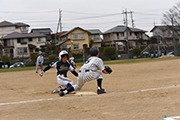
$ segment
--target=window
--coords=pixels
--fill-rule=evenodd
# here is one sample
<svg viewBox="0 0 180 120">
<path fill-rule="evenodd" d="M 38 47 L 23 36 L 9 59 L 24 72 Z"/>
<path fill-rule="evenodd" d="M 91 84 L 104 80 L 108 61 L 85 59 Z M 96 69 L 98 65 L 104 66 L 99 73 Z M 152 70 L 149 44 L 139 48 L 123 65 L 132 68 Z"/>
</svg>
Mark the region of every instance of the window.
<svg viewBox="0 0 180 120">
<path fill-rule="evenodd" d="M 29 42 L 33 41 L 32 40 L 32 38 L 29 38 Z"/>
<path fill-rule="evenodd" d="M 122 33 L 122 36 L 124 36 L 124 33 Z"/>
<path fill-rule="evenodd" d="M 130 32 L 129 34 L 131 37 L 132 33 L 132 32 Z"/>
<path fill-rule="evenodd" d="M 22 31 L 24 31 L 28 30 L 28 27 L 27 26 L 23 26 L 22 29 Z"/>
<path fill-rule="evenodd" d="M 4 29 L 0 27 L 0 31 L 2 31 Z"/>
<path fill-rule="evenodd" d="M 67 45 L 63 45 L 61 46 L 62 50 L 66 50 L 67 49 Z"/>
<path fill-rule="evenodd" d="M 72 39 L 85 39 L 85 34 L 83 33 L 81 34 L 72 34 Z"/>
<path fill-rule="evenodd" d="M 82 39 L 86 38 L 85 37 L 85 34 L 79 34 L 79 38 Z"/>
<path fill-rule="evenodd" d="M 15 27 L 11 26 L 13 27 L 6 27 L 6 31 L 11 31 L 15 30 Z"/>
<path fill-rule="evenodd" d="M 9 40 L 7 40 L 7 46 L 13 46 L 13 40 L 11 39 Z"/>
<path fill-rule="evenodd" d="M 20 54 L 27 53 L 27 48 L 26 47 L 24 48 L 17 48 L 17 53 Z"/>
<path fill-rule="evenodd" d="M 73 49 L 79 49 L 79 44 L 73 44 Z"/>
<path fill-rule="evenodd" d="M 39 39 L 38 37 L 38 42 L 45 42 L 46 40 L 46 38 L 44 37 L 40 37 Z"/>
<path fill-rule="evenodd" d="M 27 38 L 18 38 L 17 41 L 18 42 L 16 43 L 27 44 L 28 40 Z"/>
<path fill-rule="evenodd" d="M 117 33 L 117 39 L 119 39 L 119 33 Z"/>
</svg>

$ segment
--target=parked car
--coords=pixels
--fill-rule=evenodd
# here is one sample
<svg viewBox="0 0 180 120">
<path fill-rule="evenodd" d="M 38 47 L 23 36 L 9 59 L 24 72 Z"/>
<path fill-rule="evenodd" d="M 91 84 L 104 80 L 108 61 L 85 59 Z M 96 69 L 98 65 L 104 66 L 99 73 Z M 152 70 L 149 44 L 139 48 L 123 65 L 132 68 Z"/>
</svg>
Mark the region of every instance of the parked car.
<svg viewBox="0 0 180 120">
<path fill-rule="evenodd" d="M 21 67 L 25 67 L 24 63 L 22 62 L 18 62 L 14 63 L 12 66 L 11 64 L 9 68 L 14 68 Z"/>
<path fill-rule="evenodd" d="M 167 55 L 174 55 L 174 51 L 170 51 L 172 52 L 168 52 Z M 176 51 L 176 55 L 178 55 L 178 51 Z"/>
</svg>

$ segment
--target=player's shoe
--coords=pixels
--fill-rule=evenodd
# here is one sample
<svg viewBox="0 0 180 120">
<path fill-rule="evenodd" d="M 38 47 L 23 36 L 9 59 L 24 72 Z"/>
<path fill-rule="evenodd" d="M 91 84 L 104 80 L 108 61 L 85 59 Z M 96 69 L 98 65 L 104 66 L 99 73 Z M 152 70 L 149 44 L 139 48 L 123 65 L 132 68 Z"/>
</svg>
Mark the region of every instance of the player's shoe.
<svg viewBox="0 0 180 120">
<path fill-rule="evenodd" d="M 72 91 L 68 93 L 72 94 L 75 94 L 77 92 L 75 91 Z"/>
<path fill-rule="evenodd" d="M 106 93 L 104 89 L 97 89 L 97 94 L 102 94 Z"/>
<path fill-rule="evenodd" d="M 55 89 L 51 92 L 52 94 L 57 93 L 59 93 L 60 92 L 62 88 L 59 86 L 59 87 Z"/>
<path fill-rule="evenodd" d="M 61 97 L 65 95 L 63 91 L 60 91 L 59 93 L 59 97 L 60 95 Z"/>
</svg>

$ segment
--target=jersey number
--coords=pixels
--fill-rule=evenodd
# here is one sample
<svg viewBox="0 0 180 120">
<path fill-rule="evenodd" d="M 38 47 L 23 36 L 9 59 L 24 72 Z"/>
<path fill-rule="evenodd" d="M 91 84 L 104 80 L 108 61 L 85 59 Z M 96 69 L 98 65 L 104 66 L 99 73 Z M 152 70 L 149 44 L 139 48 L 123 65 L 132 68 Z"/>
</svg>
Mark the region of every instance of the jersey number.
<svg viewBox="0 0 180 120">
<path fill-rule="evenodd" d="M 91 59 L 89 59 L 84 63 L 87 64 L 89 63 Z"/>
</svg>

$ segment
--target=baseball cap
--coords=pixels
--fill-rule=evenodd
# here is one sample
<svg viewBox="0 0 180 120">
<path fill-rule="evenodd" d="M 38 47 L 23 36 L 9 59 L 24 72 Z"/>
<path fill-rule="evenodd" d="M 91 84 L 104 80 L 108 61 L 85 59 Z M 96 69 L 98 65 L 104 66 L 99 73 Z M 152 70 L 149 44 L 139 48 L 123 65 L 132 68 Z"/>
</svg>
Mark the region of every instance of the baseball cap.
<svg viewBox="0 0 180 120">
<path fill-rule="evenodd" d="M 95 56 L 99 53 L 99 49 L 95 47 L 90 48 L 90 51 L 89 52 L 91 56 Z"/>
</svg>

